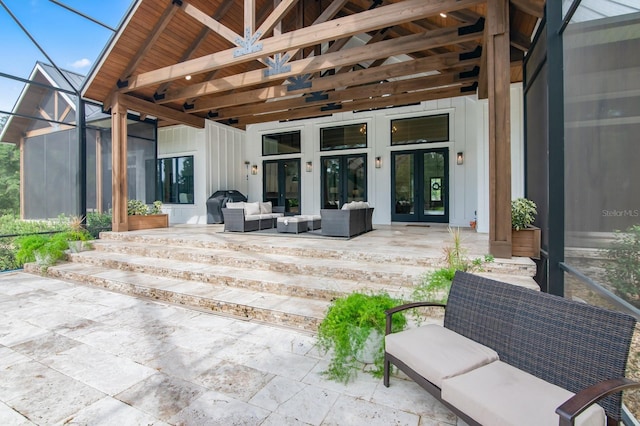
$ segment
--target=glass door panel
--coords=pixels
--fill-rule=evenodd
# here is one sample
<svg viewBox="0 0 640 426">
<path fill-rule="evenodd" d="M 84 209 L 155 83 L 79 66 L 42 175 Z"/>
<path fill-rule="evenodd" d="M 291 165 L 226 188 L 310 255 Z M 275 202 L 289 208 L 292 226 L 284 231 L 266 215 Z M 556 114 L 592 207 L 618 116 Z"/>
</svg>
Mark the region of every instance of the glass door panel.
<svg viewBox="0 0 640 426">
<path fill-rule="evenodd" d="M 294 160 L 283 160 L 282 163 L 284 168 L 285 188 L 285 197 L 284 202 L 285 208 L 285 212 L 289 212 L 295 215 L 300 214 L 300 162 L 299 158 Z"/>
<path fill-rule="evenodd" d="M 271 201 L 273 206 L 277 206 L 280 205 L 280 195 L 278 173 L 278 161 L 270 161 L 268 162 L 264 162 L 263 166 L 264 176 L 264 184 L 263 195 L 264 201 Z"/>
<path fill-rule="evenodd" d="M 442 151 L 433 151 L 424 153 L 423 152 L 424 187 L 424 195 L 423 212 L 424 216 L 441 216 L 445 215 L 445 163 L 446 157 Z"/>
<path fill-rule="evenodd" d="M 412 220 L 406 217 L 401 219 L 399 215 L 415 215 L 415 191 L 414 187 L 415 183 L 414 158 L 413 154 L 395 154 L 393 166 L 394 170 L 394 187 L 392 204 L 393 208 L 393 213 L 399 218 L 396 220 Z"/>
<path fill-rule="evenodd" d="M 346 157 L 346 161 L 347 165 L 346 169 L 347 197 L 346 202 L 356 201 L 366 201 L 366 161 L 363 155 L 359 155 L 354 157 Z"/>
<path fill-rule="evenodd" d="M 322 159 L 323 170 L 322 168 L 323 189 L 322 208 L 329 209 L 336 209 L 340 208 L 341 179 L 340 168 L 340 158 L 325 158 Z"/>
</svg>

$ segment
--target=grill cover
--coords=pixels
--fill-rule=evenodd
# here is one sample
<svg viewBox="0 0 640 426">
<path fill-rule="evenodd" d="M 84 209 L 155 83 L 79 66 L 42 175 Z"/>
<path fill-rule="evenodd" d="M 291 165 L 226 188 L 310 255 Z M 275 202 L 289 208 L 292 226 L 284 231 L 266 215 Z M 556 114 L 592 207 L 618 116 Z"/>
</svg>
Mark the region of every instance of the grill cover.
<svg viewBox="0 0 640 426">
<path fill-rule="evenodd" d="M 220 190 L 213 193 L 208 199 L 206 203 L 207 211 L 207 224 L 215 224 L 224 223 L 224 220 L 221 209 L 230 201 L 232 202 L 247 201 L 247 198 L 243 194 L 236 190 Z"/>
</svg>

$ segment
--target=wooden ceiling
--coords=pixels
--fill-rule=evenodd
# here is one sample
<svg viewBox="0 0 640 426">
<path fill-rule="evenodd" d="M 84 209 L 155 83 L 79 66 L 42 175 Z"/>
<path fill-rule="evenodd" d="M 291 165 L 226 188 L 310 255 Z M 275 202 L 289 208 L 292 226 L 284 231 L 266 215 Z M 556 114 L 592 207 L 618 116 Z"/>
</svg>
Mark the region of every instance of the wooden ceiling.
<svg viewBox="0 0 640 426">
<path fill-rule="evenodd" d="M 205 118 L 242 128 L 249 124 L 271 121 L 310 118 L 338 112 L 405 105 L 422 101 L 480 93 L 481 98 L 486 87 L 481 68 L 486 8 L 483 0 L 207 0 L 138 0 L 89 79 L 83 96 L 103 103 L 106 111 L 117 94 L 131 111 L 159 118 L 159 125 L 184 124 L 203 128 Z M 544 0 L 512 0 L 508 3 L 511 41 L 511 82 L 522 81 L 522 60 L 538 20 L 543 14 Z"/>
</svg>

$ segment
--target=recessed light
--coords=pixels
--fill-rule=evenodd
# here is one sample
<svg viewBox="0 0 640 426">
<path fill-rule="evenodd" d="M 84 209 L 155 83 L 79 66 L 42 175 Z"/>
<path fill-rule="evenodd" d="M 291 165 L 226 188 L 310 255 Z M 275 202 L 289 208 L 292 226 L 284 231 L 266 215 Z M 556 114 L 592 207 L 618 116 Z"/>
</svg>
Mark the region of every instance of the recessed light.
<svg viewBox="0 0 640 426">
<path fill-rule="evenodd" d="M 445 13 L 440 13 L 440 15 L 442 18 L 446 18 L 447 16 L 447 14 Z"/>
<path fill-rule="evenodd" d="M 191 80 L 191 75 L 188 75 L 186 76 L 185 77 L 186 80 Z"/>
</svg>

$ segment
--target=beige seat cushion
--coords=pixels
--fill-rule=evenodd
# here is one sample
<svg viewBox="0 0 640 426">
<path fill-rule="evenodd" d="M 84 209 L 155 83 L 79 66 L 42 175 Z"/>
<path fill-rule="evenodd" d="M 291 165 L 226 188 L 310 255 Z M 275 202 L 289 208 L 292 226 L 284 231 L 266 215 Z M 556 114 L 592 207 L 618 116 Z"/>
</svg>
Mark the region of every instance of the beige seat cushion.
<svg viewBox="0 0 640 426">
<path fill-rule="evenodd" d="M 498 426 L 507 425 L 528 426 L 557 425 L 560 417 L 555 413 L 555 409 L 575 394 L 538 378 L 501 361 L 497 361 L 464 374 L 444 380 L 441 387 L 443 400 L 450 403 L 481 424 Z M 598 405 L 593 405 L 576 418 L 575 425 L 602 426 L 606 424 L 604 410 Z"/>
<path fill-rule="evenodd" d="M 387 335 L 385 339 L 385 351 L 402 361 L 419 374 L 440 388 L 444 378 L 453 377 L 497 360 L 499 355 L 492 349 L 487 347 L 438 325 L 430 324 L 424 326 Z"/>
</svg>

